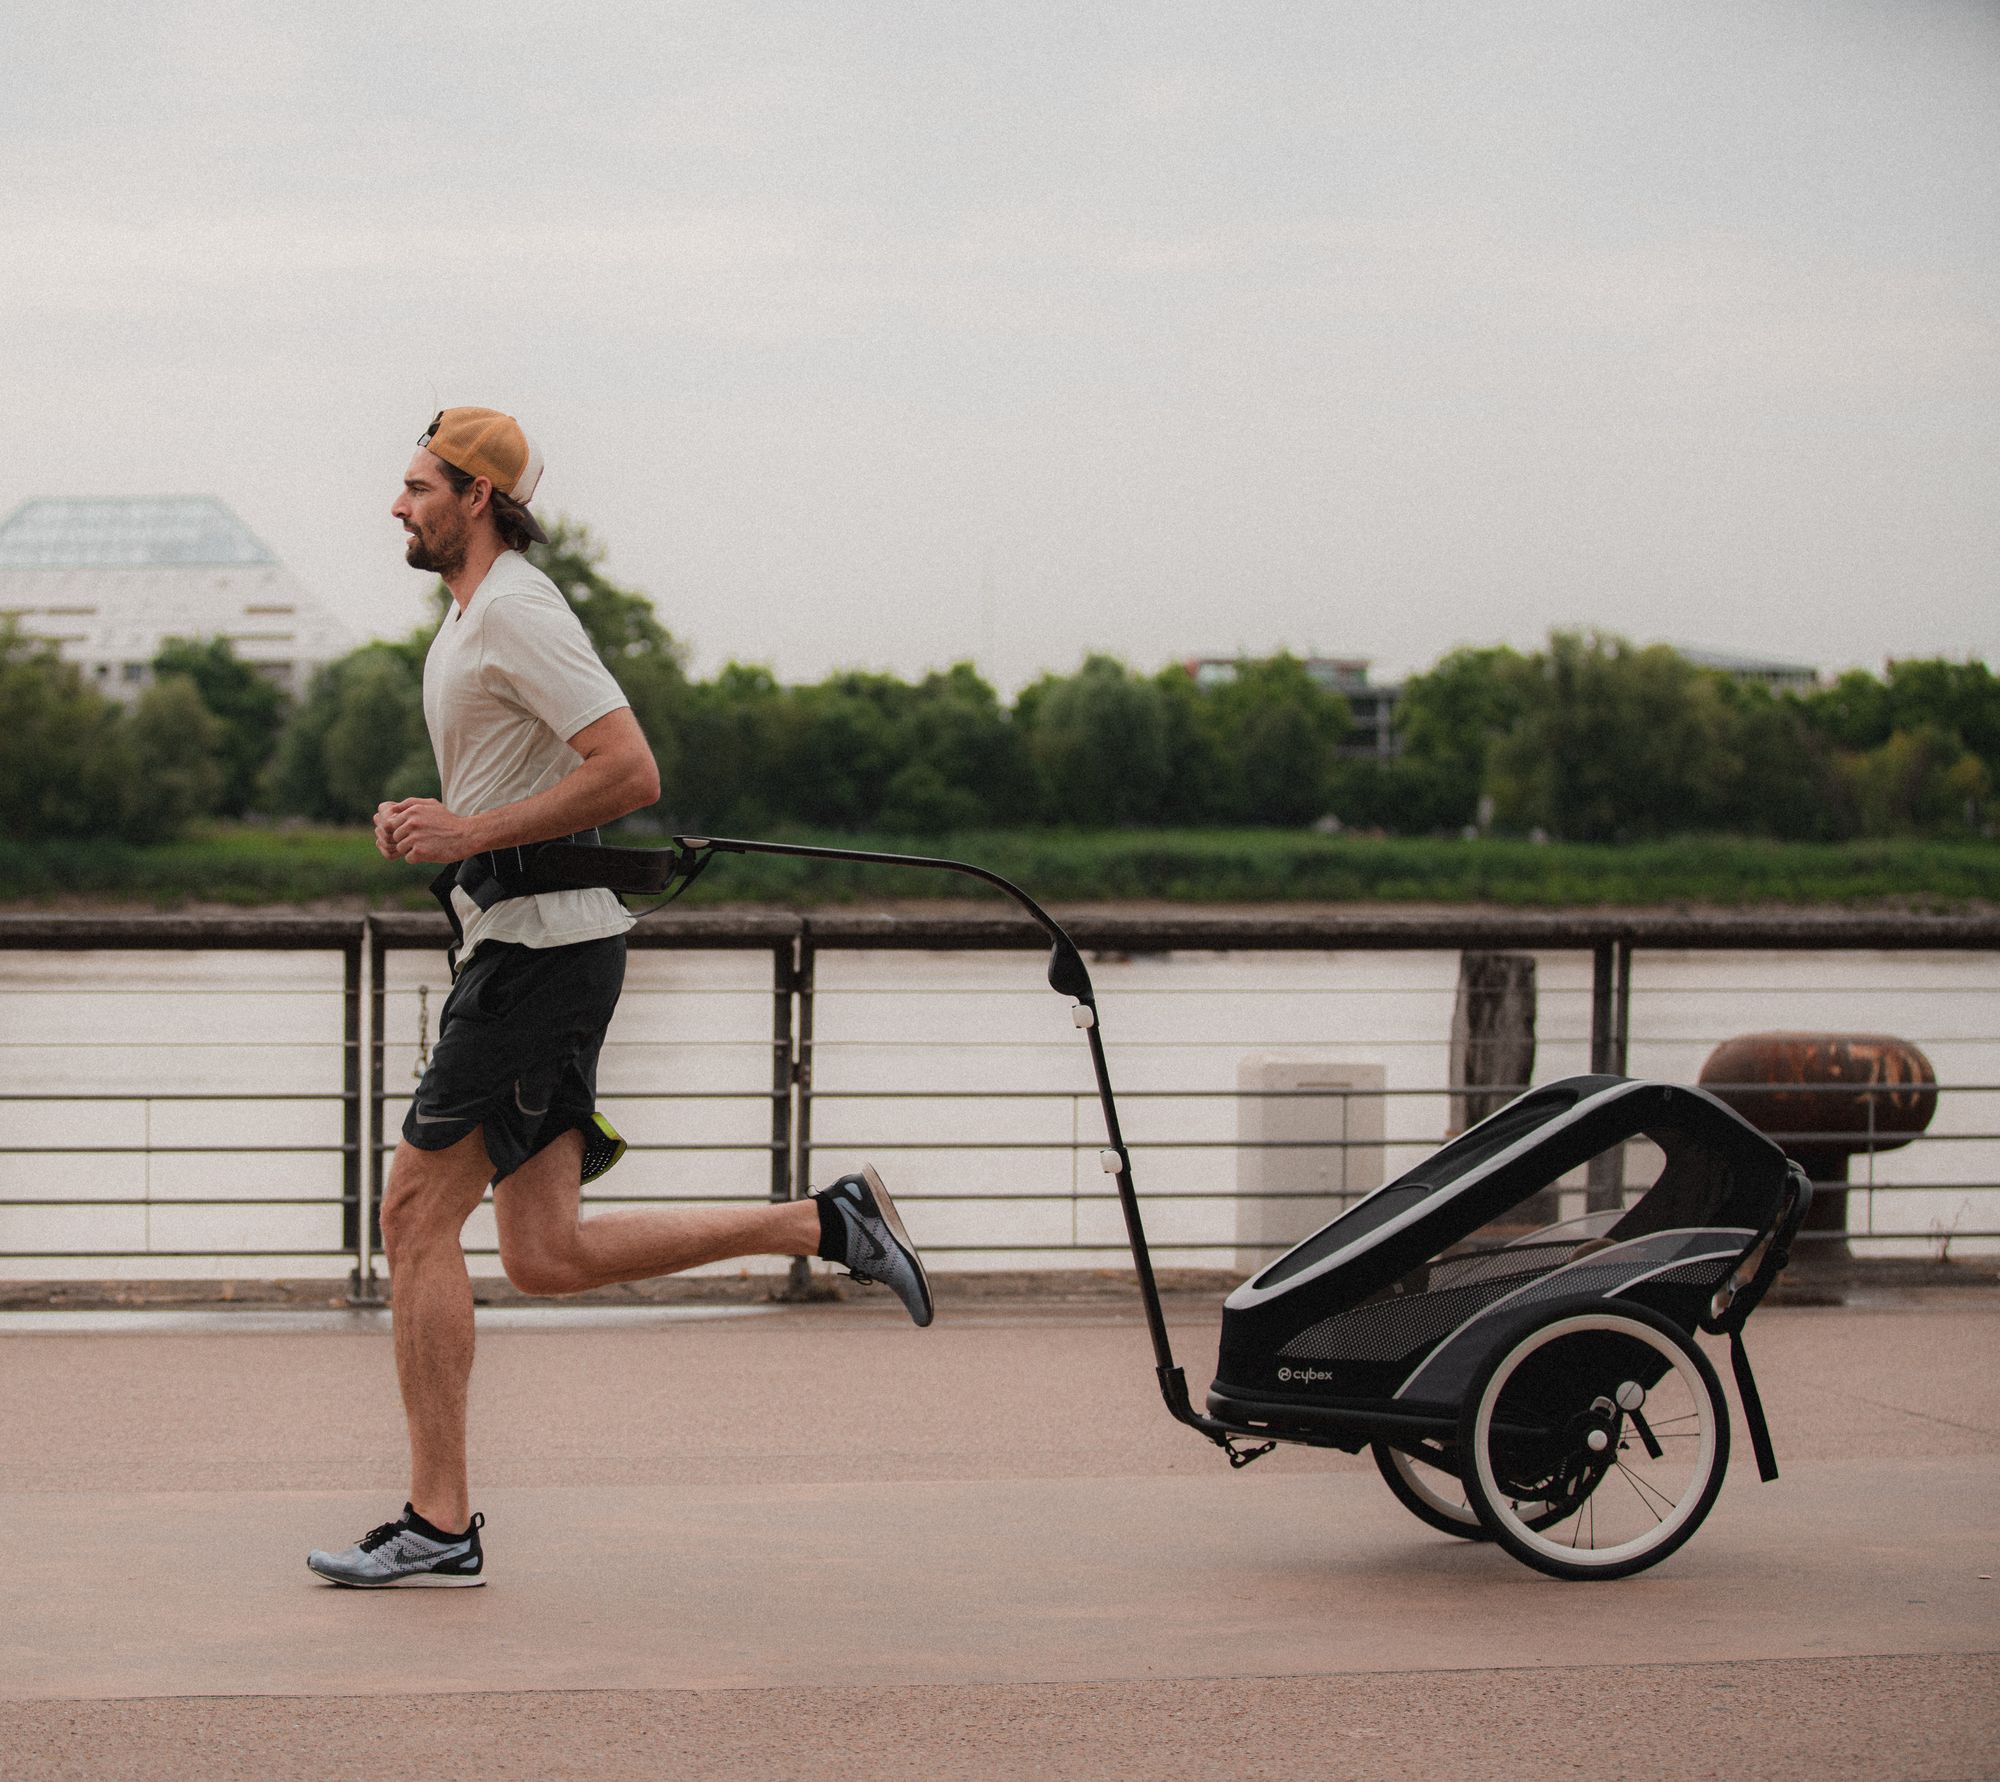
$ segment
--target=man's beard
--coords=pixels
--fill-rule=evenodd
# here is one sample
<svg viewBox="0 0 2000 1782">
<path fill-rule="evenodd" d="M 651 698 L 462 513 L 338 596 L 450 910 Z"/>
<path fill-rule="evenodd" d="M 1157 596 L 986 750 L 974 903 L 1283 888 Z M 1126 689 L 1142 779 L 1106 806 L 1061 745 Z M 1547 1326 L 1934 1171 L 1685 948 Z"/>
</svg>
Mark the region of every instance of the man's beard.
<svg viewBox="0 0 2000 1782">
<path fill-rule="evenodd" d="M 406 550 L 406 562 L 412 567 L 448 578 L 461 570 L 466 558 L 465 533 L 461 530 L 452 535 L 427 537 L 419 532 L 412 532 Z"/>
</svg>

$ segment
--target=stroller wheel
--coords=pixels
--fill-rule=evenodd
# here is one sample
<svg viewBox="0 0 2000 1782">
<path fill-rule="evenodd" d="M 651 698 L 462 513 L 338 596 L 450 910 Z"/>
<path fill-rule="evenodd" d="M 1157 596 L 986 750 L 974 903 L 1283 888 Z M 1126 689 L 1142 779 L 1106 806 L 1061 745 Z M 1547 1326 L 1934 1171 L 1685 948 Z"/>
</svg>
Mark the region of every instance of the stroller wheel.
<svg viewBox="0 0 2000 1782">
<path fill-rule="evenodd" d="M 1440 1532 L 1477 1541 L 1491 1538 L 1470 1503 L 1460 1477 L 1441 1460 L 1435 1464 L 1378 1440 L 1370 1445 L 1374 1461 L 1392 1495 L 1424 1524 Z"/>
<path fill-rule="evenodd" d="M 1371 1443 L 1371 1453 L 1386 1485 L 1401 1504 L 1426 1525 L 1441 1532 L 1469 1540 L 1489 1540 L 1489 1532 L 1476 1513 L 1452 1455 L 1440 1447 L 1435 1459 L 1401 1450 L 1383 1441 Z M 1565 1506 L 1534 1500 L 1515 1504 L 1515 1512 L 1528 1527 L 1540 1529 L 1568 1512 Z"/>
<path fill-rule="evenodd" d="M 1566 1579 L 1616 1578 L 1643 1570 L 1671 1554 L 1692 1535 L 1712 1506 L 1727 1466 L 1729 1430 L 1721 1389 L 1708 1359 L 1671 1321 L 1643 1306 L 1589 1299 L 1560 1302 L 1507 1334 L 1476 1372 L 1461 1413 L 1458 1450 L 1468 1500 L 1485 1528 L 1513 1556 L 1546 1573 Z"/>
</svg>

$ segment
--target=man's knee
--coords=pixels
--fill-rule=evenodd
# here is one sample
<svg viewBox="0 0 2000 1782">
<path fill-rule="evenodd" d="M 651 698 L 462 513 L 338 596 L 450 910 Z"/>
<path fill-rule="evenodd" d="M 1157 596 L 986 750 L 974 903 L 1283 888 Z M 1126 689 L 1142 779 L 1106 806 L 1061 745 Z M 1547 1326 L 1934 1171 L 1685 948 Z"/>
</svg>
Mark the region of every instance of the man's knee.
<svg viewBox="0 0 2000 1782">
<path fill-rule="evenodd" d="M 393 1268 L 398 1258 L 430 1244 L 455 1243 L 464 1223 L 484 1191 L 485 1152 L 478 1133 L 442 1152 L 427 1152 L 405 1143 L 398 1148 L 379 1212 L 384 1249 Z"/>
<path fill-rule="evenodd" d="M 502 1265 L 509 1282 L 520 1292 L 534 1296 L 558 1296 L 581 1291 L 587 1284 L 580 1256 L 573 1252 L 539 1239 L 509 1234 L 503 1227 L 500 1244 Z"/>
<path fill-rule="evenodd" d="M 380 1224 L 384 1250 L 392 1266 L 422 1247 L 444 1241 L 453 1235 L 455 1229 L 438 1216 L 434 1198 L 425 1194 L 421 1182 L 414 1182 L 406 1175 L 394 1181 L 385 1192 L 380 1212 Z"/>
</svg>

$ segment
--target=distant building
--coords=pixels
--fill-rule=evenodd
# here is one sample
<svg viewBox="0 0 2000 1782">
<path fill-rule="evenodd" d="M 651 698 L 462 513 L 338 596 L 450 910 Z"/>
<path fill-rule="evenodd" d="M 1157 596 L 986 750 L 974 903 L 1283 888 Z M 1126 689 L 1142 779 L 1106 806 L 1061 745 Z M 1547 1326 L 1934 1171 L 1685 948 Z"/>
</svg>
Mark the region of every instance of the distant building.
<svg viewBox="0 0 2000 1782">
<path fill-rule="evenodd" d="M 1308 677 L 1317 685 L 1340 696 L 1348 705 L 1353 726 L 1339 753 L 1348 758 L 1374 757 L 1387 759 L 1400 751 L 1393 720 L 1401 689 L 1394 685 L 1372 685 L 1368 678 L 1370 663 L 1366 658 L 1333 658 L 1313 656 L 1301 659 Z M 1239 658 L 1190 658 L 1183 665 L 1199 687 L 1206 688 L 1232 681 L 1238 671 Z"/>
<path fill-rule="evenodd" d="M 128 698 L 151 680 L 151 660 L 168 638 L 227 638 L 237 656 L 297 696 L 318 666 L 347 652 L 353 641 L 339 621 L 222 502 L 208 497 L 37 499 L 19 506 L 0 526 L 0 620 L 12 619 L 26 635 L 52 643 L 102 692 Z"/>
<path fill-rule="evenodd" d="M 1817 667 L 1688 646 L 1674 645 L 1674 652 L 1693 666 L 1723 674 L 1740 681 L 1762 684 L 1774 692 L 1810 693 L 1821 685 Z"/>
</svg>

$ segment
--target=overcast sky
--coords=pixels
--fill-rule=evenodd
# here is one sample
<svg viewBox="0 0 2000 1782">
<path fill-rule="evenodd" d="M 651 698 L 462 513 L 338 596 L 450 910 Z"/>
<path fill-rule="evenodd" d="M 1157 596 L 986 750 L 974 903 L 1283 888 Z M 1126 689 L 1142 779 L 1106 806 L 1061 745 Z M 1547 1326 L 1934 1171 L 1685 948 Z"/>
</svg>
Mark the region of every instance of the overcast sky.
<svg viewBox="0 0 2000 1782">
<path fill-rule="evenodd" d="M 0 15 L 0 513 L 32 495 L 198 492 L 222 497 L 365 636 L 416 623 L 423 586 L 386 511 L 412 444 L 439 404 L 482 403 L 519 414 L 548 460 L 537 511 L 585 520 L 706 671 L 735 656 L 805 679 L 845 665 L 915 672 L 970 656 L 1005 688 L 1102 648 L 1147 669 L 1183 655 L 1290 649 L 1371 656 L 1389 677 L 1467 641 L 1529 643 L 1569 625 L 1843 666 L 1911 654 L 2000 656 L 2000 8 L 1990 0 L 1214 0 L 646 1 L 642 4 L 74 4 Z"/>
</svg>

